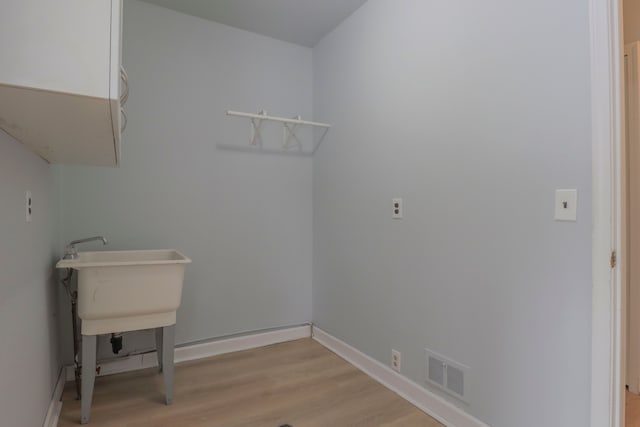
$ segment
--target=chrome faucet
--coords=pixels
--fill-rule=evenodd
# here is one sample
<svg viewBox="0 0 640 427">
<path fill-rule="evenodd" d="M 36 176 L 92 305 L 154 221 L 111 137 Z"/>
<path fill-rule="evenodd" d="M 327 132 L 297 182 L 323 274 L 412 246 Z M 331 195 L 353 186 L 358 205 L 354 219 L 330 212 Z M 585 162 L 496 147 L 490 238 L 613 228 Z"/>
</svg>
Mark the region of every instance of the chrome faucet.
<svg viewBox="0 0 640 427">
<path fill-rule="evenodd" d="M 75 247 L 76 244 L 84 243 L 88 242 L 101 240 L 105 246 L 107 243 L 107 239 L 102 236 L 94 236 L 96 237 L 91 237 L 72 241 L 65 247 L 65 251 L 63 259 L 75 259 L 78 257 L 78 253 Z"/>
</svg>

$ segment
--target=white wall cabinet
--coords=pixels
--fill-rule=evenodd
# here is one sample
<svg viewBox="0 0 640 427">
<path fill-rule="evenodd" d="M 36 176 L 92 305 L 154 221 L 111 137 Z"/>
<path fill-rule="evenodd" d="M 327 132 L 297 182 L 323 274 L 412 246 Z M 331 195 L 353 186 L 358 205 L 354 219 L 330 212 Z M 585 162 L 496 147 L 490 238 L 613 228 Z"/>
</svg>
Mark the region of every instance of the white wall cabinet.
<svg viewBox="0 0 640 427">
<path fill-rule="evenodd" d="M 42 0 L 8 0 L 0 8 L 0 127 L 51 163 L 67 163 L 103 166 L 118 166 L 120 159 L 120 140 L 123 117 L 121 110 L 121 40 L 122 0 L 60 0 L 53 2 Z"/>
</svg>

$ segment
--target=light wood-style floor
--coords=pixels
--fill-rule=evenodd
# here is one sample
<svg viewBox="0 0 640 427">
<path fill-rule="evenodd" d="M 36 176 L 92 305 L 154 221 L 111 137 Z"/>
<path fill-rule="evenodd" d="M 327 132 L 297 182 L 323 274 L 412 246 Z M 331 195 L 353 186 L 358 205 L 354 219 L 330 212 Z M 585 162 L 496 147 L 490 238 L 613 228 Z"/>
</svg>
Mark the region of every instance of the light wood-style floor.
<svg viewBox="0 0 640 427">
<path fill-rule="evenodd" d="M 625 427 L 640 427 L 640 396 L 634 394 L 626 391 L 625 423 Z"/>
<path fill-rule="evenodd" d="M 343 426 L 384 427 L 441 427 L 442 425 L 311 339 L 305 339 L 175 365 L 174 404 L 170 406 L 163 405 L 164 393 L 161 375 L 154 369 L 96 378 L 90 427 L 160 427 L 225 426 L 278 427 L 286 423 L 294 427 L 338 427 Z M 75 399 L 73 383 L 68 383 L 63 396 L 63 405 L 58 427 L 75 425 L 79 424 L 80 404 Z"/>
</svg>

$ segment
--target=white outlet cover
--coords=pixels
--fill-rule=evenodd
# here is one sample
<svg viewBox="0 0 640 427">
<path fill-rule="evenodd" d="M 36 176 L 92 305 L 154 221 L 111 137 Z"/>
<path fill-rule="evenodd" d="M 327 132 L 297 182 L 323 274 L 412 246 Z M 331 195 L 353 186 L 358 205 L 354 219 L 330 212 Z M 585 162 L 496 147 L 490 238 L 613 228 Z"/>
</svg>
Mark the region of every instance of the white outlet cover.
<svg viewBox="0 0 640 427">
<path fill-rule="evenodd" d="M 398 372 L 402 371 L 401 370 L 401 354 L 399 351 L 395 350 L 392 349 L 391 368 Z"/>
<path fill-rule="evenodd" d="M 577 217 L 577 189 L 557 189 L 555 195 L 555 220 L 560 221 L 576 221 Z"/>
<path fill-rule="evenodd" d="M 395 219 L 402 219 L 403 217 L 403 202 L 402 198 L 393 198 L 392 201 L 392 218 Z"/>
<path fill-rule="evenodd" d="M 33 205 L 32 195 L 31 191 L 26 191 L 25 196 L 25 218 L 26 222 L 31 222 L 32 220 L 32 203 Z"/>
</svg>

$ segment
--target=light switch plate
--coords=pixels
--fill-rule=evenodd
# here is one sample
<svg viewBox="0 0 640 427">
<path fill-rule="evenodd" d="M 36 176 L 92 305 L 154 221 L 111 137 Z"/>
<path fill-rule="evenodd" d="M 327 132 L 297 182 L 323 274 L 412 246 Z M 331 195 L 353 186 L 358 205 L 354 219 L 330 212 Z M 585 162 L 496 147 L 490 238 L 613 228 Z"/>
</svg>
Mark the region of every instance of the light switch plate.
<svg viewBox="0 0 640 427">
<path fill-rule="evenodd" d="M 558 189 L 555 194 L 555 220 L 560 221 L 576 221 L 577 215 L 577 189 Z"/>
</svg>

